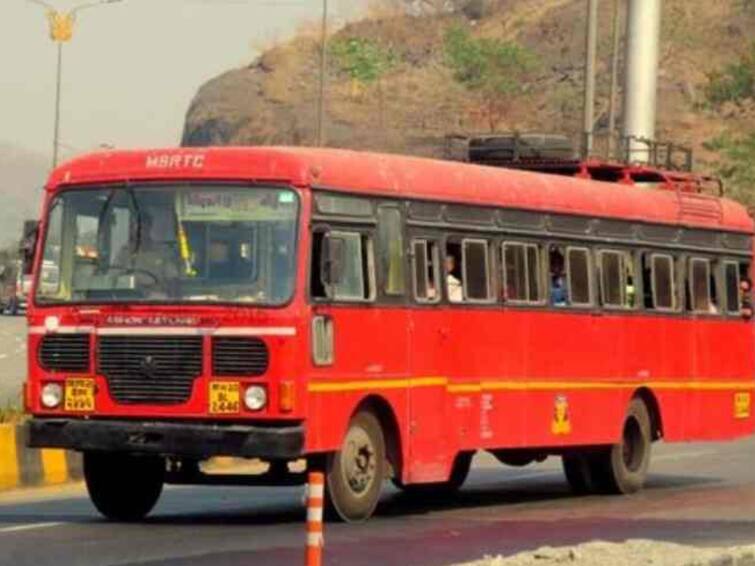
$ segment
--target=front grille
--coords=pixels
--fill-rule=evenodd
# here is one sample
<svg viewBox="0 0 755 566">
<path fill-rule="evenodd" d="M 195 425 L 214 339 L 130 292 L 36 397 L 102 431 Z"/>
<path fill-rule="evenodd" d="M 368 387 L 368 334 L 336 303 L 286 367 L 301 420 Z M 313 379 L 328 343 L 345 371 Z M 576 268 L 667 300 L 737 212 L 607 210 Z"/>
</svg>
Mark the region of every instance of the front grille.
<svg viewBox="0 0 755 566">
<path fill-rule="evenodd" d="M 71 334 L 69 335 L 47 335 L 42 338 L 38 351 L 38 358 L 40 366 L 47 371 L 87 373 L 90 367 L 90 338 L 88 334 Z"/>
<path fill-rule="evenodd" d="M 99 338 L 98 347 L 98 372 L 107 379 L 111 395 L 116 402 L 123 404 L 179 404 L 187 402 L 191 396 L 194 380 L 202 373 L 202 337 L 185 337 L 107 336 Z"/>
<path fill-rule="evenodd" d="M 236 337 L 221 337 L 213 339 L 213 374 L 217 376 L 261 376 L 267 371 L 269 362 L 269 353 L 266 344 L 258 338 Z"/>
</svg>

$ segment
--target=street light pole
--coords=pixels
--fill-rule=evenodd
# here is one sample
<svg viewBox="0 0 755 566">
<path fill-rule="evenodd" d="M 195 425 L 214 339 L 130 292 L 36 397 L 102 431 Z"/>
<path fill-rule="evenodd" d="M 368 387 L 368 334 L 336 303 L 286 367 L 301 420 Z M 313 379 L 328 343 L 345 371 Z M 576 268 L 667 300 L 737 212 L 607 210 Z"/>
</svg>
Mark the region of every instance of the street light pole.
<svg viewBox="0 0 755 566">
<path fill-rule="evenodd" d="M 318 107 L 317 130 L 317 146 L 321 147 L 325 145 L 325 106 L 326 84 L 327 62 L 327 49 L 328 43 L 327 39 L 328 27 L 328 0 L 323 0 L 322 24 L 321 37 L 321 54 L 320 67 L 319 88 Z"/>
<path fill-rule="evenodd" d="M 57 166 L 59 159 L 60 118 L 61 100 L 62 66 L 63 46 L 63 42 L 57 42 L 57 65 L 56 92 L 55 105 L 54 128 L 53 149 L 52 166 L 53 170 Z"/>
<path fill-rule="evenodd" d="M 123 0 L 100 0 L 81 4 L 71 9 L 67 12 L 62 12 L 43 0 L 26 0 L 45 8 L 48 17 L 50 38 L 57 46 L 56 94 L 55 103 L 52 167 L 56 167 L 59 160 L 61 104 L 63 49 L 63 45 L 72 39 L 77 14 L 81 11 L 101 5 L 121 2 Z"/>
</svg>

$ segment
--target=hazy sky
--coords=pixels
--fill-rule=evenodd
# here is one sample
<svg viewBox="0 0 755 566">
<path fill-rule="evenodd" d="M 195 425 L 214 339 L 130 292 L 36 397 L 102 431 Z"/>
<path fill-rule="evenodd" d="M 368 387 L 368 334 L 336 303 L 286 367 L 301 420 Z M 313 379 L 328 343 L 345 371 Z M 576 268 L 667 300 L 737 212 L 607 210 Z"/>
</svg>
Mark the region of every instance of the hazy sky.
<svg viewBox="0 0 755 566">
<path fill-rule="evenodd" d="M 74 40 L 64 46 L 61 137 L 63 157 L 94 148 L 104 143 L 122 147 L 174 145 L 179 142 L 185 113 L 197 87 L 222 71 L 250 62 L 261 46 L 286 37 L 304 23 L 317 21 L 322 9 L 321 0 L 123 0 L 120 4 L 106 5 L 79 12 Z M 56 59 L 56 47 L 49 39 L 44 9 L 26 0 L 0 0 L 3 9 L 0 21 L 0 143 L 9 142 L 47 155 L 51 153 Z M 363 3 L 359 0 L 330 0 L 335 25 L 356 12 Z M 46 0 L 50 4 L 63 10 L 79 4 L 81 0 Z"/>
</svg>

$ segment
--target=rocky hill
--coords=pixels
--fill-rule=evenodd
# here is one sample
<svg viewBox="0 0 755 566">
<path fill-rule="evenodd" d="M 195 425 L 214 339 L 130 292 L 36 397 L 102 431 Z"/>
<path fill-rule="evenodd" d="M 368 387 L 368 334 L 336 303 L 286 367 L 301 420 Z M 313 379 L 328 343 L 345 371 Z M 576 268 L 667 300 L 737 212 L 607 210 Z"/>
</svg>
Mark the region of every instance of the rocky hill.
<svg viewBox="0 0 755 566">
<path fill-rule="evenodd" d="M 585 13 L 584 0 L 491 0 L 480 14 L 459 13 L 372 16 L 350 24 L 335 33 L 330 42 L 337 45 L 355 38 L 390 54 L 391 64 L 378 80 L 360 84 L 331 58 L 327 103 L 327 145 L 429 155 L 441 154 L 445 134 L 490 131 L 490 124 L 478 99 L 453 76 L 445 46 L 448 30 L 455 26 L 478 38 L 491 38 L 514 43 L 533 54 L 537 64 L 521 80 L 522 86 L 506 96 L 507 102 L 495 125 L 496 130 L 547 131 L 576 135 L 581 126 Z M 721 71 L 744 55 L 755 35 L 755 10 L 749 1 L 664 0 L 663 13 L 658 116 L 658 137 L 693 146 L 701 168 L 714 168 L 719 157 L 707 143 L 725 132 L 737 135 L 755 131 L 755 101 L 747 97 L 734 103 L 709 104 L 710 74 Z M 188 111 L 183 139 L 184 145 L 239 144 L 314 144 L 319 62 L 318 36 L 305 34 L 269 49 L 247 67 L 229 71 L 202 86 Z M 611 31 L 611 3 L 603 1 L 600 18 L 598 98 L 598 128 L 606 126 L 607 118 Z"/>
</svg>

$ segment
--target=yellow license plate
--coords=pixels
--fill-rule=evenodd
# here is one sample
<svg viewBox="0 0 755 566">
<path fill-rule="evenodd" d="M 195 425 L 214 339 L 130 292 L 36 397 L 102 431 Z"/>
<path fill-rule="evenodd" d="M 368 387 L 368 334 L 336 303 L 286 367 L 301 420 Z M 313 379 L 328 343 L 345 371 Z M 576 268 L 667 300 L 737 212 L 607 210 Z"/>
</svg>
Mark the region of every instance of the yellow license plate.
<svg viewBox="0 0 755 566">
<path fill-rule="evenodd" d="M 93 412 L 95 409 L 95 383 L 94 379 L 86 379 L 81 378 L 77 379 L 66 379 L 65 386 L 64 406 L 66 411 L 77 412 Z"/>
<path fill-rule="evenodd" d="M 241 405 L 240 386 L 238 382 L 211 382 L 209 392 L 209 409 L 211 414 L 236 414 L 240 412 Z"/>
</svg>

